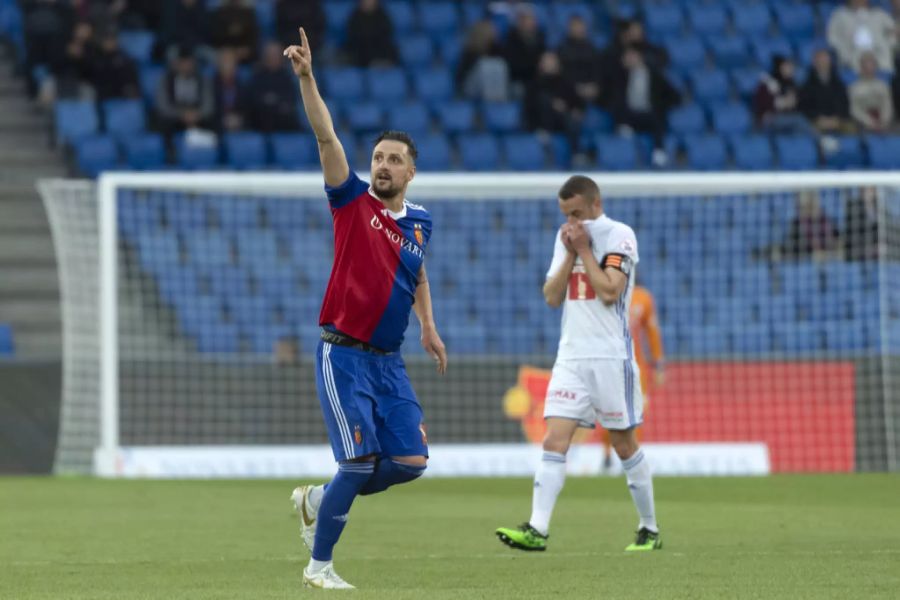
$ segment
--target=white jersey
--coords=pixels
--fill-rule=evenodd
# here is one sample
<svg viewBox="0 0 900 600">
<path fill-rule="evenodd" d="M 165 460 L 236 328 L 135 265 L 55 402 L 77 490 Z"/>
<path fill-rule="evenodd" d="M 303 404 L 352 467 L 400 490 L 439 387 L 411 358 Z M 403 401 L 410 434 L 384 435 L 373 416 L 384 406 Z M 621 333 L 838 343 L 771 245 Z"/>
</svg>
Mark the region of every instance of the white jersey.
<svg viewBox="0 0 900 600">
<path fill-rule="evenodd" d="M 629 226 L 602 215 L 597 219 L 584 221 L 583 225 L 589 234 L 594 256 L 601 265 L 607 254 L 621 254 L 630 262 L 630 268 L 622 269 L 629 274 L 625 290 L 616 303 L 607 306 L 596 296 L 584 268 L 581 258 L 577 258 L 570 279 L 563 307 L 561 336 L 556 360 L 594 358 L 630 360 L 633 356 L 633 345 L 629 332 L 628 316 L 635 275 L 635 268 L 639 260 L 636 236 Z M 547 273 L 548 278 L 558 271 L 565 259 L 567 250 L 557 234 L 552 263 Z"/>
</svg>

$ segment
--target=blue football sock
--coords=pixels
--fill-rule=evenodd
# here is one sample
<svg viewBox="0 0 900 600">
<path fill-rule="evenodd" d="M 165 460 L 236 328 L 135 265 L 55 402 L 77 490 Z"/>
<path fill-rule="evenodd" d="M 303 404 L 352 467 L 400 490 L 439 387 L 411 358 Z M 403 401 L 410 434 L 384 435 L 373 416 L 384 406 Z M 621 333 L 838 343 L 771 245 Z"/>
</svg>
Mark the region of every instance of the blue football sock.
<svg viewBox="0 0 900 600">
<path fill-rule="evenodd" d="M 360 491 L 360 495 L 368 495 L 378 493 L 383 491 L 394 485 L 405 483 L 413 480 L 421 476 L 426 470 L 426 466 L 412 465 L 403 463 L 387 458 L 378 461 L 374 474 Z"/>
<path fill-rule="evenodd" d="M 355 498 L 366 483 L 372 476 L 375 466 L 373 462 L 348 462 L 340 464 L 337 474 L 327 486 L 318 510 L 317 525 L 312 558 L 319 561 L 328 561 L 332 560 L 333 549 L 345 527 L 350 509 Z"/>
</svg>

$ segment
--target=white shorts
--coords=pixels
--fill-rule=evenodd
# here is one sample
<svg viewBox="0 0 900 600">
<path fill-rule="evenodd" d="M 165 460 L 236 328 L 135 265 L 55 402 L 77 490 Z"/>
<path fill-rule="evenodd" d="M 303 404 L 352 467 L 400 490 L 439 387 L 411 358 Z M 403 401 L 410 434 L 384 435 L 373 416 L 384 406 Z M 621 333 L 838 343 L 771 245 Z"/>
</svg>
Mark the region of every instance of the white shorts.
<svg viewBox="0 0 900 600">
<path fill-rule="evenodd" d="M 553 368 L 544 407 L 544 418 L 557 417 L 577 420 L 580 427 L 594 427 L 594 422 L 599 422 L 604 429 L 625 430 L 642 424 L 643 401 L 638 364 L 633 360 L 601 359 L 570 359 L 557 361 Z"/>
</svg>

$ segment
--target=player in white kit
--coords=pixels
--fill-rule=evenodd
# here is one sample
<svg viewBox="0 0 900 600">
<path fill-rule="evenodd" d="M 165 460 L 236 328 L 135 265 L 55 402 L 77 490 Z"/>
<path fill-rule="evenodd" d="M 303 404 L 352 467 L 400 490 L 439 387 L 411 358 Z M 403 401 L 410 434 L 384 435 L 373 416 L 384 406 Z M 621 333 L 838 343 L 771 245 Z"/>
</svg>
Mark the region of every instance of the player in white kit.
<svg viewBox="0 0 900 600">
<path fill-rule="evenodd" d="M 534 479 L 532 515 L 529 521 L 516 528 L 500 528 L 495 532 L 502 542 L 517 549 L 542 551 L 546 549 L 550 518 L 565 477 L 567 451 L 578 427 L 593 427 L 596 422 L 609 431 L 612 445 L 622 462 L 631 494 L 640 518 L 635 542 L 626 547 L 627 552 L 660 549 L 662 544 L 655 516 L 652 480 L 649 464 L 638 444 L 634 429 L 642 423 L 642 397 L 639 372 L 629 331 L 628 315 L 636 268 L 639 258 L 636 237 L 631 228 L 604 215 L 599 188 L 592 179 L 574 175 L 559 190 L 559 207 L 567 219 L 556 239 L 553 258 L 543 290 L 546 302 L 553 307 L 563 306 L 561 339 L 545 402 L 544 416 L 547 423 L 542 459 Z"/>
</svg>

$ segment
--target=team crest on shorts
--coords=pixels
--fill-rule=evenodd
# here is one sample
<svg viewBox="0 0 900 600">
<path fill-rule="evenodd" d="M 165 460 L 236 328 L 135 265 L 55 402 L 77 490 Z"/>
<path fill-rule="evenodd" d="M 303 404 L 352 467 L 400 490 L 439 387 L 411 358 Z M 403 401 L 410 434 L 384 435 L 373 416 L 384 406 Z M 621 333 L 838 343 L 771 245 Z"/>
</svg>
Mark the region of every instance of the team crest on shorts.
<svg viewBox="0 0 900 600">
<path fill-rule="evenodd" d="M 361 445 L 362 443 L 362 434 L 359 425 L 356 425 L 354 431 L 354 440 L 357 445 Z"/>
<path fill-rule="evenodd" d="M 421 431 L 422 441 L 423 445 L 428 445 L 426 427 L 424 423 L 420 423 L 419 427 L 420 433 Z"/>
<path fill-rule="evenodd" d="M 417 223 L 414 226 L 414 235 L 417 242 L 420 246 L 424 244 L 424 236 L 421 224 Z"/>
</svg>

